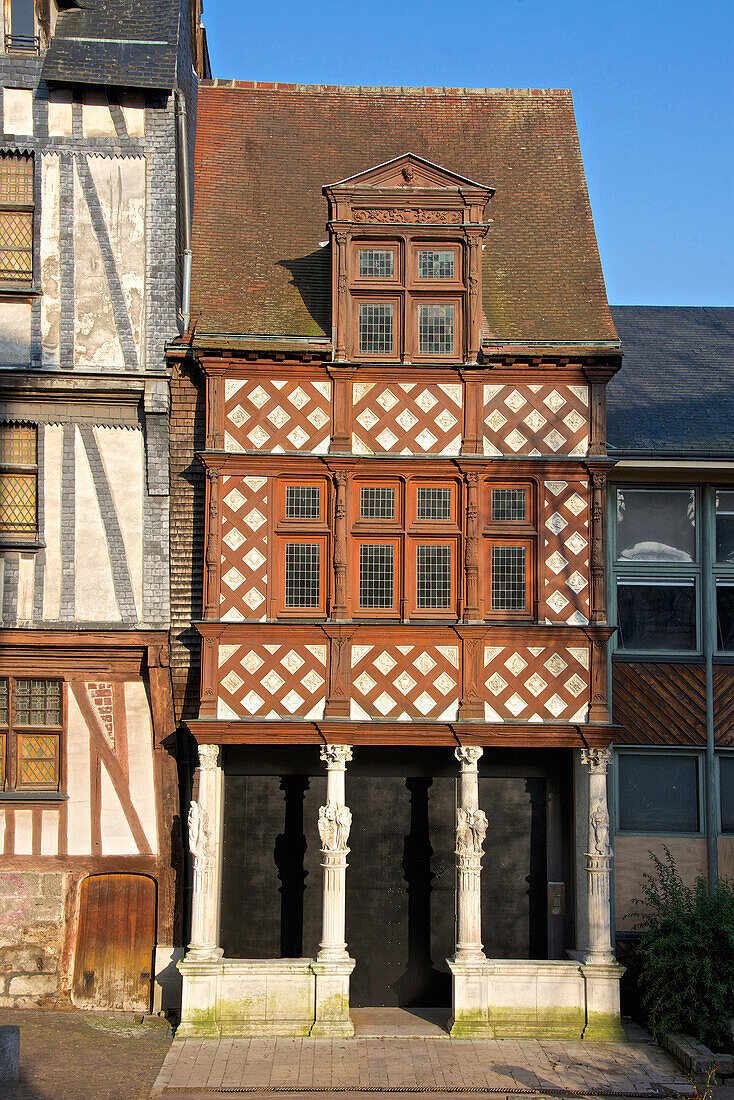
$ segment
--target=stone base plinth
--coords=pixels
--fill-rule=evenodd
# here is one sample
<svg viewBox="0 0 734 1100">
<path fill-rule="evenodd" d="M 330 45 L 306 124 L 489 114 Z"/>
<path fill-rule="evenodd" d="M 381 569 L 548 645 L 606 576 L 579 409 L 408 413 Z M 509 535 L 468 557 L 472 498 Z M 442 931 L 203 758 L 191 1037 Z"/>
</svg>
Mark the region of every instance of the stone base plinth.
<svg viewBox="0 0 734 1100">
<path fill-rule="evenodd" d="M 349 1012 L 349 976 L 355 964 L 351 959 L 329 962 L 307 959 L 240 960 L 223 958 L 206 961 L 191 960 L 188 955 L 178 965 L 182 978 L 182 1012 L 177 1037 L 258 1036 L 307 1036 L 350 1037 L 353 1033 Z"/>
<path fill-rule="evenodd" d="M 449 958 L 448 964 L 452 972 L 453 1004 L 450 1033 L 455 1038 L 528 1038 L 614 1040 L 624 1039 L 619 1012 L 619 982 L 624 969 L 616 964 L 597 965 L 563 960 L 556 961 L 492 960 L 464 963 Z"/>
</svg>

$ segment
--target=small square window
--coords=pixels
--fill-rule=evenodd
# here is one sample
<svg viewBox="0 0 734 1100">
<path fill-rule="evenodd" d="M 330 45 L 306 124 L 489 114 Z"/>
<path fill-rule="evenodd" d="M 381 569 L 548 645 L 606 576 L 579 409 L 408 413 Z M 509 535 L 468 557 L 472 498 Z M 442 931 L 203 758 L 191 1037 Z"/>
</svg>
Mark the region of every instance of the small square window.
<svg viewBox="0 0 734 1100">
<path fill-rule="evenodd" d="M 656 490 L 618 489 L 617 494 L 617 558 L 624 561 L 677 563 L 694 561 L 696 557 L 696 537 L 695 490 Z"/>
<path fill-rule="evenodd" d="M 443 546 L 420 546 L 416 546 L 416 605 L 419 610 L 433 609 L 444 610 L 451 608 L 451 547 L 447 545 Z"/>
<path fill-rule="evenodd" d="M 395 518 L 395 489 L 387 487 L 362 487 L 360 491 L 360 519 L 368 519 L 387 520 Z"/>
<path fill-rule="evenodd" d="M 417 487 L 417 519 L 422 520 L 431 520 L 446 521 L 451 519 L 451 489 L 447 487 Z"/>
<path fill-rule="evenodd" d="M 421 304 L 418 308 L 419 354 L 427 354 L 448 355 L 454 352 L 455 318 L 455 308 L 453 304 Z"/>
<path fill-rule="evenodd" d="M 320 608 L 320 543 L 285 543 L 285 608 L 299 609 Z"/>
<path fill-rule="evenodd" d="M 359 603 L 361 609 L 381 610 L 392 609 L 394 605 L 394 546 L 389 544 L 385 545 L 364 544 L 360 546 L 359 569 Z"/>
<path fill-rule="evenodd" d="M 285 512 L 285 519 L 320 519 L 320 488 L 316 486 L 290 486 L 286 487 Z"/>
<path fill-rule="evenodd" d="M 492 546 L 491 591 L 491 606 L 493 611 L 524 611 L 526 607 L 526 546 Z"/>
<path fill-rule="evenodd" d="M 365 354 L 390 354 L 393 350 L 393 333 L 394 305 L 387 303 L 359 304 L 359 352 Z"/>
<path fill-rule="evenodd" d="M 24 726 L 57 726 L 61 724 L 61 684 L 57 681 L 19 679 L 16 683 L 16 724 Z"/>
<path fill-rule="evenodd" d="M 620 753 L 617 758 L 619 809 L 619 827 L 623 830 L 645 833 L 694 833 L 699 831 L 698 762 L 695 756 L 654 753 L 645 754 Z"/>
<path fill-rule="evenodd" d="M 453 279 L 455 275 L 455 255 L 453 250 L 418 250 L 418 277 L 422 279 Z"/>
<path fill-rule="evenodd" d="M 394 274 L 394 253 L 392 249 L 381 250 L 377 249 L 365 249 L 359 248 L 359 276 L 365 278 L 392 278 Z"/>
<path fill-rule="evenodd" d="M 491 496 L 491 520 L 496 521 L 525 521 L 527 517 L 526 502 L 526 491 L 523 487 L 519 489 L 509 488 L 493 488 Z"/>
</svg>

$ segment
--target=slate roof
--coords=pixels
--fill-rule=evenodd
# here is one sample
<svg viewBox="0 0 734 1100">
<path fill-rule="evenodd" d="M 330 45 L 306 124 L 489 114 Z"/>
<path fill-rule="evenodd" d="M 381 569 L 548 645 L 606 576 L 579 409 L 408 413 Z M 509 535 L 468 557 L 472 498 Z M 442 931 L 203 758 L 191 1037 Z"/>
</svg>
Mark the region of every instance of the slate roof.
<svg viewBox="0 0 734 1100">
<path fill-rule="evenodd" d="M 319 246 L 326 236 L 327 204 L 321 188 L 410 151 L 451 171 L 497 189 L 484 215 L 493 221 L 485 241 L 483 286 L 484 336 L 503 343 L 617 341 L 608 307 L 579 147 L 571 96 L 568 91 L 350 88 L 213 82 L 200 82 L 197 120 L 192 311 L 199 333 L 331 337 L 330 250 Z"/>
<path fill-rule="evenodd" d="M 612 312 L 624 353 L 622 368 L 609 384 L 607 432 L 610 454 L 638 454 L 734 457 L 734 307 L 663 307 L 613 306 Z"/>
<path fill-rule="evenodd" d="M 81 0 L 81 6 L 66 9 L 59 12 L 55 31 L 44 60 L 42 75 L 47 82 L 76 83 L 157 90 L 170 89 L 174 87 L 179 19 L 179 0 Z"/>
</svg>

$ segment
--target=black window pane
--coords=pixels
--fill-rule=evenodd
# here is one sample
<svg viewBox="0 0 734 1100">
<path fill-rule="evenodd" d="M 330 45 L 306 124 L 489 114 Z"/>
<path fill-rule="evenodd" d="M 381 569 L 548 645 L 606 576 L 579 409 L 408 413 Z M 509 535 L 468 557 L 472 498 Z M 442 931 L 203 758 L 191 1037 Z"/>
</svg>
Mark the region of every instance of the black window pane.
<svg viewBox="0 0 734 1100">
<path fill-rule="evenodd" d="M 25 40 L 26 44 L 30 44 L 35 34 L 34 5 L 33 0 L 11 0 L 10 20 L 11 24 L 10 30 L 13 39 L 18 38 Z"/>
<path fill-rule="evenodd" d="M 694 585 L 639 584 L 619 582 L 617 589 L 618 621 L 618 644 L 620 648 L 634 650 L 696 650 L 696 618 Z"/>
<path fill-rule="evenodd" d="M 318 608 L 320 591 L 320 544 L 286 543 L 285 550 L 285 607 L 290 608 Z"/>
<path fill-rule="evenodd" d="M 671 562 L 694 561 L 696 552 L 695 537 L 695 492 L 691 490 L 621 490 L 617 491 L 617 557 L 622 560 Z"/>
<path fill-rule="evenodd" d="M 360 548 L 360 578 L 359 585 L 360 607 L 366 609 L 392 609 L 394 602 L 394 547 L 390 545 L 376 545 L 362 544 Z"/>
<path fill-rule="evenodd" d="M 698 793 L 698 765 L 696 757 L 655 754 L 631 754 L 619 753 L 618 758 L 619 822 L 620 829 L 641 832 L 683 833 L 699 831 Z"/>
<path fill-rule="evenodd" d="M 719 585 L 716 589 L 717 621 L 717 647 L 719 651 L 734 651 L 734 585 Z"/>
<path fill-rule="evenodd" d="M 451 546 L 417 546 L 416 573 L 417 608 L 422 610 L 429 609 L 449 609 L 451 605 Z"/>
<path fill-rule="evenodd" d="M 720 756 L 719 761 L 719 769 L 721 812 L 721 823 L 722 831 L 728 833 L 734 833 L 734 756 Z"/>
<path fill-rule="evenodd" d="M 716 562 L 734 563 L 734 491 L 717 491 L 716 498 Z"/>
</svg>

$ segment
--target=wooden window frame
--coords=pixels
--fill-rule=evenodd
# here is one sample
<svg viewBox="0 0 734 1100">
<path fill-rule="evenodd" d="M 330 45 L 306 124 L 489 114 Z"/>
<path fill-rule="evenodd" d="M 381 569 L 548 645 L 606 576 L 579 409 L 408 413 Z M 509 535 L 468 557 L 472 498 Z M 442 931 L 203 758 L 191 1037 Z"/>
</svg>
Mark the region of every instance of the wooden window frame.
<svg viewBox="0 0 734 1100">
<path fill-rule="evenodd" d="M 351 285 L 355 291 L 370 295 L 384 289 L 386 293 L 394 292 L 395 288 L 402 287 L 404 266 L 403 257 L 403 249 L 399 240 L 393 239 L 358 239 L 352 241 L 351 258 Z M 394 256 L 394 270 L 392 276 L 361 276 L 359 272 L 359 254 L 361 250 L 382 251 L 392 251 Z"/>
<path fill-rule="evenodd" d="M 304 477 L 278 477 L 276 483 L 276 496 L 277 506 L 276 533 L 287 532 L 294 530 L 301 534 L 305 529 L 316 534 L 325 533 L 328 529 L 327 517 L 328 513 L 328 479 L 317 476 L 312 478 Z M 286 491 L 288 487 L 305 488 L 318 488 L 320 492 L 320 513 L 318 518 L 298 517 L 287 518 L 286 513 Z"/>
<path fill-rule="evenodd" d="M 26 37 L 13 34 L 12 21 L 12 0 L 4 0 L 4 47 L 6 52 L 31 53 L 38 54 L 40 43 L 38 14 L 35 2 L 33 6 L 34 34 L 30 40 Z"/>
<path fill-rule="evenodd" d="M 455 480 L 447 478 L 443 480 L 412 478 L 408 484 L 407 499 L 407 513 L 406 528 L 409 533 L 415 532 L 422 536 L 424 532 L 428 535 L 437 530 L 460 533 L 459 512 L 459 483 Z M 451 494 L 450 513 L 450 519 L 419 519 L 418 514 L 418 491 L 422 488 L 448 488 Z"/>
<path fill-rule="evenodd" d="M 0 456 L 0 482 L 7 476 L 25 477 L 34 481 L 35 485 L 35 526 L 33 532 L 26 533 L 0 530 L 0 548 L 34 549 L 38 547 L 40 535 L 39 528 L 39 478 L 38 455 L 38 425 L 19 422 L 3 421 L 0 425 L 0 433 L 6 428 L 31 428 L 35 434 L 35 445 L 36 463 L 31 463 L 3 461 Z"/>
<path fill-rule="evenodd" d="M 402 531 L 399 535 L 387 531 L 362 534 L 352 537 L 351 570 L 351 614 L 353 618 L 386 619 L 395 619 L 400 617 L 400 609 L 403 601 L 404 569 Z M 362 608 L 360 601 L 360 549 L 361 545 L 392 545 L 394 549 L 393 568 L 393 605 L 389 608 Z"/>
<path fill-rule="evenodd" d="M 37 794 L 58 793 L 60 788 L 62 770 L 61 761 L 66 723 L 66 707 L 64 681 L 61 677 L 35 674 L 31 672 L 20 675 L 0 674 L 0 678 L 8 683 L 8 722 L 6 726 L 0 726 L 0 730 L 4 743 L 4 755 L 5 775 L 0 794 L 7 793 L 26 796 L 31 799 Z M 60 684 L 60 725 L 19 725 L 16 719 L 17 682 L 22 680 L 38 680 Z M 19 781 L 19 739 L 25 736 L 45 736 L 55 738 L 56 747 L 55 764 L 55 782 L 48 784 L 24 784 Z"/>
<path fill-rule="evenodd" d="M 404 337 L 403 293 L 395 293 L 394 289 L 384 294 L 370 286 L 370 292 L 362 291 L 353 293 L 351 300 L 352 318 L 351 324 L 352 344 L 352 357 L 355 361 L 378 362 L 397 362 L 402 358 Z M 360 305 L 393 305 L 393 348 L 389 353 L 361 352 L 359 348 L 359 309 Z"/>
<path fill-rule="evenodd" d="M 412 239 L 409 243 L 407 251 L 406 274 L 406 285 L 409 290 L 416 291 L 427 291 L 431 293 L 440 293 L 451 290 L 462 292 L 465 286 L 464 269 L 464 250 L 462 245 L 459 241 L 421 240 Z M 431 251 L 454 252 L 455 278 L 428 278 L 420 277 L 418 273 L 419 258 L 418 254 L 423 251 Z"/>
<path fill-rule="evenodd" d="M 462 362 L 464 354 L 464 328 L 463 295 L 456 293 L 446 293 L 440 294 L 435 292 L 424 294 L 410 294 L 407 299 L 405 329 L 406 327 L 406 355 L 414 363 L 455 362 Z M 439 306 L 454 305 L 454 347 L 452 353 L 422 353 L 419 349 L 419 322 L 418 317 L 420 306 L 433 305 Z"/>
<path fill-rule="evenodd" d="M 276 589 L 276 615 L 283 618 L 303 618 L 318 619 L 327 617 L 327 594 L 328 590 L 327 577 L 330 567 L 330 560 L 328 556 L 329 539 L 326 534 L 307 534 L 295 533 L 283 535 L 276 539 L 275 552 L 275 568 L 277 580 Z M 319 603 L 317 607 L 298 608 L 286 606 L 286 544 L 318 544 L 320 548 Z"/>
<path fill-rule="evenodd" d="M 406 547 L 405 582 L 406 596 L 411 619 L 444 620 L 456 621 L 458 617 L 458 596 L 459 588 L 458 579 L 459 537 L 448 534 L 444 536 L 438 535 L 434 537 L 416 535 L 408 539 Z M 448 546 L 451 550 L 451 588 L 449 608 L 417 608 L 417 550 L 418 546 Z"/>
<path fill-rule="evenodd" d="M 536 617 L 535 610 L 537 578 L 536 550 L 537 542 L 534 537 L 498 537 L 485 535 L 483 542 L 484 564 L 483 572 L 485 579 L 484 589 L 485 613 L 484 618 L 488 620 L 511 621 L 534 621 Z M 495 611 L 492 607 L 492 548 L 503 547 L 524 547 L 526 551 L 525 560 L 525 605 L 523 609 L 513 610 L 500 609 Z"/>
<path fill-rule="evenodd" d="M 380 540 L 384 534 L 402 534 L 404 526 L 404 484 L 400 479 L 383 477 L 367 478 L 361 476 L 352 480 L 350 495 L 351 514 L 350 519 L 350 527 L 353 535 L 360 536 L 369 534 Z M 362 488 L 393 489 L 395 494 L 395 513 L 393 518 L 361 518 L 361 492 Z"/>
<path fill-rule="evenodd" d="M 539 492 L 537 481 L 528 478 L 508 479 L 494 479 L 486 476 L 482 482 L 479 505 L 482 534 L 482 545 L 481 598 L 484 609 L 484 619 L 492 621 L 533 621 L 537 620 L 538 600 L 538 545 L 539 539 L 538 528 Z M 492 609 L 492 546 L 524 546 L 526 551 L 525 609 L 516 611 Z M 492 520 L 492 493 L 493 489 L 526 489 L 526 520 Z"/>
</svg>

